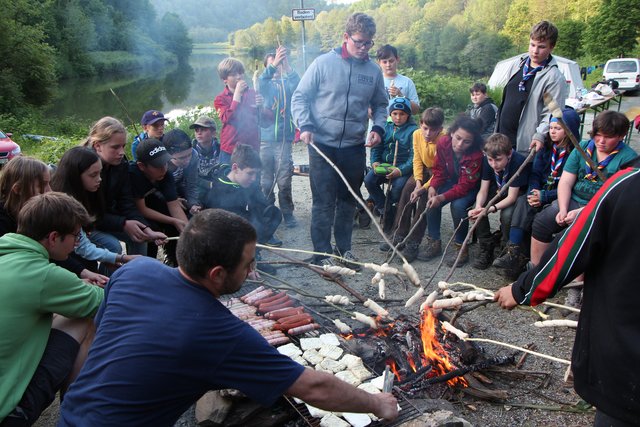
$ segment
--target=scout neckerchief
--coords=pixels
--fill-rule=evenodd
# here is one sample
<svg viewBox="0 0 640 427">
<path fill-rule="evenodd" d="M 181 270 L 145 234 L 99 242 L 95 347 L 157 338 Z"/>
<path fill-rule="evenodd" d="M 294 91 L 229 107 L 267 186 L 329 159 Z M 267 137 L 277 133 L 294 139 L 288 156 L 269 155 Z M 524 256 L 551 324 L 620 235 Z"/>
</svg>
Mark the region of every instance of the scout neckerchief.
<svg viewBox="0 0 640 427">
<path fill-rule="evenodd" d="M 553 145 L 551 158 L 550 173 L 547 178 L 547 187 L 552 188 L 555 183 L 560 179 L 560 172 L 567 153 L 566 147 L 562 148 L 558 147 L 558 144 L 554 142 Z"/>
<path fill-rule="evenodd" d="M 623 141 L 619 141 L 619 142 L 615 149 L 602 161 L 597 164 L 597 168 L 600 170 L 603 170 L 623 147 L 624 143 Z M 585 179 L 593 182 L 597 181 L 598 177 L 597 173 L 592 169 L 585 160 Z M 589 142 L 585 150 L 588 155 L 591 159 L 593 151 L 595 147 L 595 142 L 592 138 Z"/>
<path fill-rule="evenodd" d="M 506 183 L 508 181 L 509 175 L 509 170 L 510 162 L 512 157 L 510 157 L 508 162 L 503 171 L 502 170 L 502 175 L 494 170 L 495 179 L 497 187 L 497 192 L 499 192 Z M 509 155 L 512 156 L 513 152 Z"/>
<path fill-rule="evenodd" d="M 537 67 L 531 69 L 531 60 L 528 56 L 523 67 L 522 76 L 522 80 L 518 85 L 518 89 L 521 93 L 526 91 L 525 83 L 530 79 L 535 76 L 537 72 L 542 70 L 550 61 L 550 57 L 548 58 L 541 64 Z"/>
</svg>

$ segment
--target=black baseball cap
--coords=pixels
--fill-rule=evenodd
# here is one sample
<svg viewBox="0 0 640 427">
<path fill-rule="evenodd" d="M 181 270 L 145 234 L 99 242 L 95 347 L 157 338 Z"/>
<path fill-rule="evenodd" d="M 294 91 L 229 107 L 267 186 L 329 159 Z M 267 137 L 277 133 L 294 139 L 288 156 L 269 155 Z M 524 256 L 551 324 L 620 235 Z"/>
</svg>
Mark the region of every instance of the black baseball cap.
<svg viewBox="0 0 640 427">
<path fill-rule="evenodd" d="M 158 139 L 148 138 L 140 142 L 136 149 L 136 156 L 138 161 L 144 164 L 156 167 L 163 167 L 171 160 L 171 156 L 163 144 Z"/>
</svg>

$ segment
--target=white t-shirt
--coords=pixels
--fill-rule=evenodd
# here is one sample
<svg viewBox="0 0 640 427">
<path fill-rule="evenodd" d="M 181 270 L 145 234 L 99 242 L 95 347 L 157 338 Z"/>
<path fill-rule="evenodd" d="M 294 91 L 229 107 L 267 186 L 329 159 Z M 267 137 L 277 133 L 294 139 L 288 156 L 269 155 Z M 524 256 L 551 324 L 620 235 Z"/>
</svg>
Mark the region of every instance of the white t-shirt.
<svg viewBox="0 0 640 427">
<path fill-rule="evenodd" d="M 420 105 L 419 99 L 415 85 L 411 79 L 401 74 L 397 74 L 394 78 L 384 77 L 384 82 L 385 88 L 388 93 L 392 80 L 394 86 L 399 89 L 404 97 L 417 104 Z"/>
</svg>

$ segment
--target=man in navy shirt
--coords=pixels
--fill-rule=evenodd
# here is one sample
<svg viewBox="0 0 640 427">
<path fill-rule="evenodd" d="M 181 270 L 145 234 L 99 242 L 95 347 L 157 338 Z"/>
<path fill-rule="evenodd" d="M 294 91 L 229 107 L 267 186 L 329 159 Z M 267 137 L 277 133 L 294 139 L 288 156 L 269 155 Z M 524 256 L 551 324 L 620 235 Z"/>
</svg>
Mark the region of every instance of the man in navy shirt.
<svg viewBox="0 0 640 427">
<path fill-rule="evenodd" d="M 211 208 L 195 215 L 182 233 L 177 248 L 178 268 L 171 268 L 147 257 L 137 259 L 118 270 L 111 278 L 102 304 L 96 317 L 97 331 L 90 353 L 77 381 L 70 387 L 62 405 L 59 426 L 145 425 L 170 426 L 207 390 L 236 388 L 263 405 L 271 405 L 283 394 L 297 397 L 314 406 L 332 411 L 372 413 L 388 421 L 397 418 L 397 400 L 389 393 L 371 394 L 347 384 L 331 374 L 305 368 L 277 351 L 249 325 L 236 317 L 218 300 L 220 296 L 238 291 L 254 265 L 256 232 L 247 221 L 232 213 Z"/>
</svg>

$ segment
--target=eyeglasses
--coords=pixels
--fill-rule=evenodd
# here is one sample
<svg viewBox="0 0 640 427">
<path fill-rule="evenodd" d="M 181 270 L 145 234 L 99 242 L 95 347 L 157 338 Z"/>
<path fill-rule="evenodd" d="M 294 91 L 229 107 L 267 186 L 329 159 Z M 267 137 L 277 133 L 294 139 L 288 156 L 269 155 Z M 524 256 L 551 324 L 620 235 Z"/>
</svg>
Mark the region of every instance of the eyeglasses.
<svg viewBox="0 0 640 427">
<path fill-rule="evenodd" d="M 69 233 L 73 235 L 76 243 L 80 241 L 82 234 L 82 229 L 81 229 L 76 233 Z"/>
<path fill-rule="evenodd" d="M 364 47 L 369 49 L 375 45 L 373 44 L 375 44 L 373 40 L 366 41 L 360 40 L 356 40 L 352 38 L 354 37 L 349 36 L 349 37 L 352 41 L 357 49 L 358 48 Z"/>
</svg>

